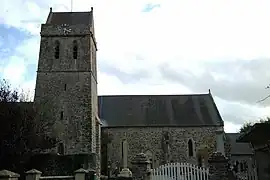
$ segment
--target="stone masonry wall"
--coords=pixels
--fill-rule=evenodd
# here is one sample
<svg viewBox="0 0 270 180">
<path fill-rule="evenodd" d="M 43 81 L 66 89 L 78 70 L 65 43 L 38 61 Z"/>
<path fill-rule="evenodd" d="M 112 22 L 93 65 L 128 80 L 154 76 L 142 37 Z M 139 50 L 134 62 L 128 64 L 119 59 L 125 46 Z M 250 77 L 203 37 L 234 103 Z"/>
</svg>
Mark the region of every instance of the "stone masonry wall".
<svg viewBox="0 0 270 180">
<path fill-rule="evenodd" d="M 101 166 L 101 124 L 98 122 L 96 122 L 96 172 L 97 176 L 100 176 Z"/>
<path fill-rule="evenodd" d="M 128 143 L 128 166 L 131 167 L 131 159 L 137 154 L 142 152 L 147 154 L 147 152 L 151 151 L 153 158 L 153 164 L 154 168 L 160 165 L 165 163 L 163 146 L 162 144 L 162 140 L 164 132 L 169 132 L 170 140 L 170 148 L 169 153 L 171 162 L 187 162 L 197 164 L 196 152 L 200 146 L 205 146 L 207 144 L 209 153 L 211 153 L 214 151 L 216 144 L 216 135 L 215 131 L 218 127 L 188 127 L 184 128 L 180 127 L 143 127 L 117 128 L 103 127 L 101 131 L 107 131 L 112 138 L 111 142 L 108 146 L 108 159 L 112 164 L 112 170 L 116 165 L 119 161 L 121 165 L 122 153 L 122 142 L 125 138 Z M 193 157 L 188 157 L 188 147 L 187 143 L 190 138 L 194 140 L 195 144 L 195 152 Z"/>
<path fill-rule="evenodd" d="M 84 153 L 91 153 L 96 152 L 96 131 L 95 116 L 97 113 L 97 101 L 95 100 L 97 95 L 97 81 L 93 82 L 93 79 L 91 71 L 92 62 L 91 49 L 94 50 L 91 46 L 93 46 L 90 27 L 85 25 L 72 26 L 60 25 L 52 25 L 42 24 L 40 50 L 38 68 L 36 85 L 34 102 L 36 107 L 40 110 L 40 115 L 38 118 L 44 122 L 48 133 L 57 138 L 65 144 L 65 154 Z M 55 41 L 60 41 L 60 55 L 58 60 L 54 56 Z M 73 57 L 73 41 L 76 40 L 78 45 L 78 56 L 75 60 Z"/>
<path fill-rule="evenodd" d="M 64 25 L 66 24 L 61 25 L 47 24 L 42 24 L 41 27 L 41 36 L 50 36 L 48 37 L 55 36 L 76 36 L 89 35 L 93 32 L 91 32 L 91 28 L 90 26 L 81 24 L 77 25 Z M 68 32 L 63 30 L 63 28 L 66 28 L 66 30 L 72 30 Z"/>
<path fill-rule="evenodd" d="M 57 138 L 62 141 L 65 145 L 65 153 L 69 154 L 78 153 L 83 153 L 90 152 L 91 148 L 91 105 L 88 101 L 91 99 L 90 95 L 85 94 L 85 96 L 82 96 L 83 93 L 87 88 L 90 92 L 91 88 L 87 84 L 89 81 L 89 77 L 88 73 L 81 73 L 76 75 L 69 73 L 40 73 L 37 79 L 35 100 L 34 104 L 38 104 L 40 110 L 46 114 L 42 114 L 43 123 L 47 128 L 46 132 Z M 64 86 L 65 82 L 67 85 L 67 89 L 68 90 L 64 91 Z M 63 119 L 61 119 L 61 112 L 63 112 Z"/>
</svg>

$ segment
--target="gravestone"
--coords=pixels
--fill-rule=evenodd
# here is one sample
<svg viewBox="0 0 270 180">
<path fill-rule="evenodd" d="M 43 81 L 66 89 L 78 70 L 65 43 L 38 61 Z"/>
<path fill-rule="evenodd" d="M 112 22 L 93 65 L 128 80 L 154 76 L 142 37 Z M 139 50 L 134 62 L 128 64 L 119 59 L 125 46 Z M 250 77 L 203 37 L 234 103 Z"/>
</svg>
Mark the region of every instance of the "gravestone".
<svg viewBox="0 0 270 180">
<path fill-rule="evenodd" d="M 151 169 L 150 165 L 151 163 L 147 157 L 147 155 L 143 153 L 139 153 L 134 157 L 132 161 L 132 165 L 133 179 L 136 180 L 149 180 L 150 178 L 151 173 Z"/>
<path fill-rule="evenodd" d="M 221 152 L 213 152 L 215 153 L 211 154 L 209 160 L 208 159 L 209 165 L 209 180 L 228 180 L 229 178 L 228 160 Z"/>
</svg>

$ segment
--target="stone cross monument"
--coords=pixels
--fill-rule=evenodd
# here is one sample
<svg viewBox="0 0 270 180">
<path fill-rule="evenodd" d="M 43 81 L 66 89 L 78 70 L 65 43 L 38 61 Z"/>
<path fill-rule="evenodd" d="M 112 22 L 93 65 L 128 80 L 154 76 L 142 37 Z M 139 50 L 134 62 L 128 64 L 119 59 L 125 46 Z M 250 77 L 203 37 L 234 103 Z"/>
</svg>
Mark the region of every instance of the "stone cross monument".
<svg viewBox="0 0 270 180">
<path fill-rule="evenodd" d="M 127 142 L 125 139 L 123 142 L 123 168 L 120 173 L 119 176 L 122 177 L 132 177 L 132 173 L 127 166 L 127 156 L 128 158 L 127 153 L 128 151 Z"/>
</svg>

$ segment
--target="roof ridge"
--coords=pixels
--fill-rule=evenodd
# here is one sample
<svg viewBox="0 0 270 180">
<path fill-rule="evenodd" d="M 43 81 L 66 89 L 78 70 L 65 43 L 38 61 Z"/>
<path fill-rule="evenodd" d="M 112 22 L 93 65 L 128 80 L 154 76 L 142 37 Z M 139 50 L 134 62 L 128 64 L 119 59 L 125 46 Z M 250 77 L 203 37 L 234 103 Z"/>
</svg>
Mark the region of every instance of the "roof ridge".
<svg viewBox="0 0 270 180">
<path fill-rule="evenodd" d="M 68 12 L 52 12 L 50 9 L 50 12 L 46 22 L 46 24 L 62 25 L 63 24 L 74 25 L 78 25 L 82 24 L 84 25 L 88 25 L 92 26 L 92 21 L 93 11 L 86 11 Z"/>
<path fill-rule="evenodd" d="M 207 93 L 197 93 L 199 94 L 194 93 L 192 94 L 132 94 L 134 95 L 130 94 L 114 95 L 98 95 L 99 97 L 104 96 L 115 96 L 113 97 L 119 96 L 117 97 L 122 96 L 199 96 L 210 95 Z"/>
<path fill-rule="evenodd" d="M 79 11 L 67 12 L 61 11 L 59 12 L 51 12 L 54 13 L 91 13 L 93 11 Z"/>
</svg>

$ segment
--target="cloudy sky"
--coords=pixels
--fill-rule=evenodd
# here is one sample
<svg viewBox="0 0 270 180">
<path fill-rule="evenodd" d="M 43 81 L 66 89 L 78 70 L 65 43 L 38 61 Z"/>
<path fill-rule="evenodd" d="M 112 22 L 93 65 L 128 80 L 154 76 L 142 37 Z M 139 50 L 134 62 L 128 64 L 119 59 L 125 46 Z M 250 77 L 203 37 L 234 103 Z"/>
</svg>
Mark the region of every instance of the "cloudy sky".
<svg viewBox="0 0 270 180">
<path fill-rule="evenodd" d="M 264 0 L 188 0 L 73 0 L 73 11 L 89 11 L 92 5 L 94 9 L 96 36 L 98 42 L 99 94 L 174 94 L 207 93 L 210 88 L 225 123 L 225 131 L 230 132 L 236 132 L 241 124 L 247 121 L 253 121 L 270 114 L 270 99 L 258 104 L 257 101 L 265 97 L 270 91 L 264 88 L 270 83 L 270 27 L 269 23 L 270 17 L 270 0 Z M 35 83 L 39 46 L 39 40 L 40 24 L 45 22 L 51 6 L 54 11 L 71 11 L 71 1 L 65 0 L 1 0 L 0 15 L 0 78 L 6 78 L 14 86 L 33 92 Z"/>
</svg>

